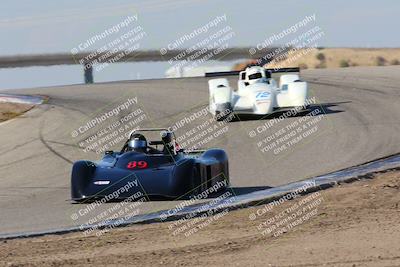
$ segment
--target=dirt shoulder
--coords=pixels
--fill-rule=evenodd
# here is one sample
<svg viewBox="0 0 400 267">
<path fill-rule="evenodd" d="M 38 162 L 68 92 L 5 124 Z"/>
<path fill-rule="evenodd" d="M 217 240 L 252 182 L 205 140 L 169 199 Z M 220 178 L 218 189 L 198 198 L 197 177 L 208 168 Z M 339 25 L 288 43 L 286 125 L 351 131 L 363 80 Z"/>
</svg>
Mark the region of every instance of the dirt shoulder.
<svg viewBox="0 0 400 267">
<path fill-rule="evenodd" d="M 172 222 L 143 225 L 137 225 L 125 228 L 115 229 L 99 237 L 93 236 L 84 237 L 81 233 L 25 239 L 2 241 L 0 253 L 0 265 L 11 266 L 25 265 L 40 266 L 94 265 L 171 266 L 220 266 L 224 265 L 241 266 L 400 266 L 400 172 L 391 171 L 383 174 L 379 174 L 370 179 L 348 184 L 300 197 L 275 206 L 263 205 L 222 214 L 191 235 L 179 234 L 174 235 Z"/>
<path fill-rule="evenodd" d="M 375 66 L 400 65 L 400 48 L 328 48 L 319 49 L 290 51 L 285 60 L 272 62 L 265 67 L 271 68 L 297 66 L 304 68 L 314 69 L 315 68 L 335 68 L 340 67 L 363 66 Z"/>
<path fill-rule="evenodd" d="M 289 51 L 284 58 L 277 58 L 277 59 L 264 66 L 267 68 L 272 68 L 299 67 L 303 69 L 330 68 L 361 66 L 377 66 L 400 65 L 400 48 L 325 48 L 313 49 L 305 48 L 303 49 L 298 49 Z M 255 61 L 238 64 L 233 68 L 236 70 L 241 70 L 249 63 L 256 63 Z"/>
<path fill-rule="evenodd" d="M 31 109 L 34 105 L 27 104 L 13 103 L 0 103 L 0 122 L 8 120 L 18 116 L 27 111 Z"/>
</svg>

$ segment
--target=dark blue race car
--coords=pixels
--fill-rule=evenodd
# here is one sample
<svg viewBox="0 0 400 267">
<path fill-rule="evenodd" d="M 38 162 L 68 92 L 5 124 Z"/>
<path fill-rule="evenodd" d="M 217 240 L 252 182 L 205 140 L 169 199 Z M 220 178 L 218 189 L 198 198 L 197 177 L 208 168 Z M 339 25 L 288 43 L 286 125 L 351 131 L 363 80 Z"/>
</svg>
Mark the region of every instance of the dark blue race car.
<svg viewBox="0 0 400 267">
<path fill-rule="evenodd" d="M 175 134 L 167 129 L 140 129 L 132 132 L 120 151 L 107 151 L 100 162 L 94 162 L 82 160 L 74 163 L 71 178 L 71 194 L 72 200 L 79 202 L 93 201 L 97 199 L 105 199 L 109 201 L 130 198 L 135 195 L 144 196 L 150 199 L 160 198 L 175 199 L 184 199 L 203 192 L 212 188 L 216 191 L 224 191 L 229 184 L 228 157 L 224 150 L 218 149 L 187 151 L 178 148 L 175 138 Z M 148 141 L 143 134 L 158 131 L 161 136 L 160 140 Z"/>
</svg>

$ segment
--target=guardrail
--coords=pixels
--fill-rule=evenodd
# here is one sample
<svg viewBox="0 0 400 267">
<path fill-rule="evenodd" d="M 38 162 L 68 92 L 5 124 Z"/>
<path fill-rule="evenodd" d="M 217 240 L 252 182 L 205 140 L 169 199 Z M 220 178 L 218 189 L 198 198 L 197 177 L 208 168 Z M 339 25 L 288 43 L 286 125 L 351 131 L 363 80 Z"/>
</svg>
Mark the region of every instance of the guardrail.
<svg viewBox="0 0 400 267">
<path fill-rule="evenodd" d="M 191 55 L 204 54 L 208 52 L 203 49 L 191 50 L 189 54 L 184 48 L 179 50 L 168 50 L 162 53 L 158 50 L 147 50 L 125 51 L 111 52 L 113 51 L 103 51 L 97 54 L 95 51 L 75 54 L 67 53 L 44 54 L 28 55 L 22 55 L 0 56 L 0 68 L 14 68 L 38 66 L 69 65 L 82 65 L 84 72 L 84 79 L 85 83 L 94 83 L 92 64 L 94 62 L 99 63 L 113 63 L 165 61 L 179 61 L 186 60 L 191 61 Z M 255 53 L 249 53 L 250 48 L 229 48 L 219 55 L 211 59 L 213 60 L 222 61 L 227 61 L 237 59 L 258 59 L 262 58 L 267 54 L 277 49 L 276 47 L 267 48 L 260 50 L 256 50 Z M 110 55 L 123 53 L 124 56 L 115 58 L 110 62 Z"/>
<path fill-rule="evenodd" d="M 79 53 L 75 54 L 67 53 L 41 54 L 29 55 L 20 55 L 0 56 L 0 68 L 11 68 L 22 67 L 41 66 L 64 65 L 77 65 L 81 64 L 80 61 L 89 58 L 93 61 L 98 60 L 101 64 L 101 60 L 105 55 L 114 54 L 110 51 L 104 51 L 101 53 L 97 53 L 93 52 Z M 187 54 L 182 48 L 181 50 L 168 50 L 165 54 L 161 54 L 159 50 L 137 50 L 133 52 L 127 51 L 118 51 L 118 53 L 124 53 L 125 56 L 114 61 L 112 63 L 130 62 L 161 61 L 167 61 L 171 59 L 177 60 L 189 60 L 190 55 L 197 54 L 203 54 L 205 50 L 194 50 Z M 258 50 L 253 54 L 249 54 L 249 48 L 228 48 L 219 56 L 211 60 L 226 61 L 237 59 L 260 59 L 268 53 L 276 49 L 276 47 L 267 48 L 262 50 Z M 174 59 L 174 58 L 179 56 L 179 59 Z"/>
<path fill-rule="evenodd" d="M 240 71 L 224 71 L 222 72 L 211 72 L 205 73 L 205 77 L 211 77 L 228 76 L 234 76 L 239 75 Z M 296 67 L 292 67 L 290 68 L 283 68 L 269 69 L 265 69 L 266 72 L 275 73 L 283 73 L 296 72 L 300 72 L 300 68 Z"/>
</svg>

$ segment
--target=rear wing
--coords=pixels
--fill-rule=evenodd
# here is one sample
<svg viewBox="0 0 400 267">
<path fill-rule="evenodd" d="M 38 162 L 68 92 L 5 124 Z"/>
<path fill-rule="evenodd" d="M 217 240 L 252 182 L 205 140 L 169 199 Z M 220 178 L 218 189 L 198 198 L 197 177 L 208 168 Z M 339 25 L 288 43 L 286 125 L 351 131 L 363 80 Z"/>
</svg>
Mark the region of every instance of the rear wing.
<svg viewBox="0 0 400 267">
<path fill-rule="evenodd" d="M 242 71 L 226 71 L 222 72 L 211 72 L 205 73 L 205 77 L 214 77 L 225 76 L 229 76 L 240 75 L 238 74 Z M 300 72 L 300 68 L 298 67 L 293 67 L 289 68 L 279 68 L 265 69 L 266 72 L 273 73 L 283 73 L 296 72 Z"/>
</svg>

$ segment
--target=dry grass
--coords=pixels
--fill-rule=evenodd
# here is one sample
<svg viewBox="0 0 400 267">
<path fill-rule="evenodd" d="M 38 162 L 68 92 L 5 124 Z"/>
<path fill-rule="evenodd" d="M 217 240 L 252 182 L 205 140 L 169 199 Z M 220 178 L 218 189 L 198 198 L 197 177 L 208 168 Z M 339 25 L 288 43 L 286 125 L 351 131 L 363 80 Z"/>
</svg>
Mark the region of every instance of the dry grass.
<svg viewBox="0 0 400 267">
<path fill-rule="evenodd" d="M 279 67 L 289 67 L 298 66 L 311 69 L 316 68 L 332 68 L 352 66 L 372 66 L 395 65 L 400 64 L 400 48 L 378 48 L 374 49 L 352 48 L 327 48 L 323 49 L 305 49 L 294 52 L 292 51 L 287 55 L 287 59 L 281 61 L 273 62 L 266 66 L 270 68 Z"/>
<path fill-rule="evenodd" d="M 299 67 L 303 69 L 328 68 L 348 67 L 357 66 L 375 66 L 396 65 L 400 65 L 400 48 L 375 48 L 371 49 L 363 48 L 331 48 L 315 49 L 308 48 L 310 49 L 303 49 L 295 51 L 296 52 L 291 51 L 287 54 L 286 59 L 278 61 L 274 61 L 266 65 L 267 68 L 292 67 Z M 252 64 L 256 63 L 256 60 L 251 60 L 241 63 L 239 63 L 234 66 L 234 70 L 243 70 L 247 64 Z"/>
<path fill-rule="evenodd" d="M 33 105 L 14 103 L 0 103 L 0 122 L 8 120 L 18 116 L 25 112 L 29 110 L 33 107 Z"/>
</svg>

